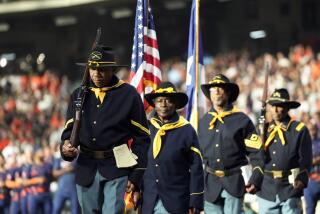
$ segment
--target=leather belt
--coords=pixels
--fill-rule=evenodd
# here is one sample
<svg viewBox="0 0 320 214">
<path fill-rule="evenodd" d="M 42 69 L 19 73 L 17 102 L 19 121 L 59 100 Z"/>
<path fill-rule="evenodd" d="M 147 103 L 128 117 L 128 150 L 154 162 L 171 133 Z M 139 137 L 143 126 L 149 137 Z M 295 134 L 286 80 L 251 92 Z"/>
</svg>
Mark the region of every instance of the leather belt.
<svg viewBox="0 0 320 214">
<path fill-rule="evenodd" d="M 218 177 L 222 177 L 229 176 L 236 174 L 241 173 L 241 170 L 238 168 L 231 169 L 225 170 L 216 170 L 208 166 L 205 166 L 205 171 Z"/>
<path fill-rule="evenodd" d="M 82 146 L 80 146 L 80 153 L 81 153 L 88 157 L 95 159 L 104 159 L 113 158 L 114 156 L 113 151 L 111 150 L 91 150 Z"/>
<path fill-rule="evenodd" d="M 270 170 L 272 171 L 265 170 L 264 173 L 269 176 L 273 177 L 275 179 L 287 177 L 291 174 L 291 171 L 277 170 Z"/>
</svg>

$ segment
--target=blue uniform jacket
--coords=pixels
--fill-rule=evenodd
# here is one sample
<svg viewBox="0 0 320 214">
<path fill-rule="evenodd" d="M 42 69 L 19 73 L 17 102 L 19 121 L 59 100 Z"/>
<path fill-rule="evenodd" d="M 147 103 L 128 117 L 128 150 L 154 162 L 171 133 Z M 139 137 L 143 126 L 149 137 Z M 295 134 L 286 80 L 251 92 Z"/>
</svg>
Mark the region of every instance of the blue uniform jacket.
<svg viewBox="0 0 320 214">
<path fill-rule="evenodd" d="M 264 152 L 260 138 L 258 135 L 252 122 L 247 115 L 241 112 L 236 112 L 223 118 L 224 123 L 217 121 L 213 129 L 209 129 L 209 125 L 213 117 L 211 114 L 206 113 L 200 121 L 199 126 L 199 136 L 200 144 L 203 154 L 204 164 L 215 170 L 232 170 L 239 169 L 243 166 L 248 164 L 248 156 L 253 169 L 252 175 L 249 182 L 255 185 L 259 190 L 263 179 L 264 157 Z M 219 198 L 221 192 L 224 189 L 232 195 L 239 198 L 244 196 L 245 190 L 245 186 L 243 177 L 241 173 L 236 173 L 229 176 L 222 177 L 218 177 L 205 171 L 204 175 L 205 185 L 205 200 L 211 202 L 216 202 Z M 230 111 L 234 106 L 229 105 Z M 213 108 L 210 112 L 215 111 Z"/>
<path fill-rule="evenodd" d="M 296 179 L 302 181 L 307 187 L 308 181 L 308 171 L 310 170 L 312 162 L 312 141 L 307 127 L 302 122 L 291 120 L 289 117 L 282 122 L 286 131 L 283 131 L 285 141 L 285 145 L 282 145 L 277 133 L 272 143 L 267 147 L 266 154 L 266 158 L 265 171 L 279 170 L 287 172 L 295 168 L 299 168 L 300 172 L 296 178 Z M 293 189 L 293 185 L 288 182 L 288 175 L 281 178 L 274 179 L 272 176 L 265 175 L 262 185 L 261 191 L 257 193 L 258 196 L 271 201 L 275 201 L 277 193 L 281 201 L 286 200 L 291 197 L 300 197 L 303 195 L 303 191 L 298 191 Z M 267 138 L 271 131 L 270 127 L 274 125 L 273 121 L 269 127 L 267 134 Z"/>
<path fill-rule="evenodd" d="M 44 193 L 50 193 L 50 184 L 52 180 L 52 169 L 51 165 L 47 163 L 45 163 L 38 165 L 34 164 L 31 166 L 30 173 L 30 179 L 39 177 L 43 177 L 45 178 L 45 182 L 43 183 L 33 184 L 30 188 L 33 195 L 38 195 Z"/>
<path fill-rule="evenodd" d="M 10 194 L 9 190 L 5 185 L 7 175 L 7 172 L 5 171 L 1 172 L 0 173 L 0 180 L 4 185 L 5 186 L 0 187 L 0 210 L 9 205 L 10 203 Z"/>
<path fill-rule="evenodd" d="M 119 79 L 114 75 L 108 87 L 114 87 L 107 91 L 102 104 L 96 97 L 94 92 L 89 89 L 83 105 L 82 116 L 80 130 L 80 146 L 93 151 L 102 151 L 111 150 L 115 147 L 128 142 L 129 139 L 134 139 L 131 148 L 134 154 L 138 156 L 138 164 L 133 168 L 117 168 L 115 158 L 98 159 L 94 159 L 81 153 L 78 157 L 75 172 L 76 183 L 82 186 L 90 186 L 94 179 L 97 170 L 108 180 L 129 175 L 129 179 L 137 186 L 140 185 L 147 159 L 146 155 L 150 143 L 148 126 L 143 104 L 139 95 L 134 87 L 126 83 L 119 84 Z M 73 125 L 73 119 L 75 115 L 75 102 L 79 89 L 76 89 L 71 96 L 70 103 L 68 107 L 66 119 L 66 125 L 61 137 L 62 141 L 70 139 Z M 66 160 L 71 162 L 72 159 L 61 156 Z"/>
<path fill-rule="evenodd" d="M 142 213 L 147 214 L 152 213 L 157 200 L 159 197 L 161 199 L 166 210 L 171 213 L 187 213 L 189 207 L 203 209 L 203 172 L 201 155 L 197 135 L 191 124 L 187 124 L 179 128 L 166 131 L 166 134 L 162 138 L 162 143 L 160 152 L 156 159 L 153 158 L 152 145 L 150 147 L 148 154 L 148 163 L 146 171 L 144 175 L 144 183 L 143 204 Z M 158 129 L 151 125 L 150 126 L 151 139 L 154 139 Z M 178 121 L 179 117 L 177 113 L 170 122 L 170 123 Z M 159 120 L 158 124 L 162 124 Z"/>
</svg>

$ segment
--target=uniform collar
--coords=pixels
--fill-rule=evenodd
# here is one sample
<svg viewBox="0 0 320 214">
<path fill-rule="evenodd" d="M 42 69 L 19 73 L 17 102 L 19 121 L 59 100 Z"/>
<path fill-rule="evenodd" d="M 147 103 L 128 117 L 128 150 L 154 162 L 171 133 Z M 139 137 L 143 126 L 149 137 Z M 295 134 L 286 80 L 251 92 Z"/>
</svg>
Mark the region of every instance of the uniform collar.
<svg viewBox="0 0 320 214">
<path fill-rule="evenodd" d="M 110 82 L 110 86 L 107 86 L 98 88 L 94 87 L 90 87 L 90 90 L 93 91 L 97 99 L 99 99 L 101 103 L 103 103 L 105 96 L 107 92 L 107 91 L 112 90 L 118 87 L 124 83 L 123 81 L 118 79 L 117 77 L 113 76 L 115 78 L 112 78 Z"/>
<path fill-rule="evenodd" d="M 156 112 L 153 118 L 154 119 L 157 121 L 160 126 L 162 126 L 169 123 L 174 123 L 178 121 L 179 120 L 179 116 L 177 112 L 175 112 L 171 118 L 170 118 L 168 122 L 164 123 L 162 123 L 162 122 L 158 116 Z"/>
<path fill-rule="evenodd" d="M 282 120 L 280 124 L 281 128 L 286 131 L 287 130 L 288 130 L 291 124 L 294 120 L 289 116 L 288 116 Z M 269 129 L 268 127 L 268 132 L 271 132 L 276 125 L 275 121 L 273 120 L 270 124 Z"/>
<path fill-rule="evenodd" d="M 234 107 L 233 104 L 229 103 L 228 105 L 227 103 L 226 109 L 225 107 L 224 112 L 231 111 L 233 108 Z M 209 112 L 217 112 L 218 113 L 214 107 L 212 107 Z"/>
</svg>

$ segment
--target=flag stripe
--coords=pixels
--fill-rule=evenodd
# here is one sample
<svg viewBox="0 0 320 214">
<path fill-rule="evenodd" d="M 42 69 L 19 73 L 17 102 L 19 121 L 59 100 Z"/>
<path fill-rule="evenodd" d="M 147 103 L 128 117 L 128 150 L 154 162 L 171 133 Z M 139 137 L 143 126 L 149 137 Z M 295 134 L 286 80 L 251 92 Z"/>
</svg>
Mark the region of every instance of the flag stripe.
<svg viewBox="0 0 320 214">
<path fill-rule="evenodd" d="M 149 37 L 146 37 L 145 35 L 144 40 L 146 45 L 154 48 L 158 51 L 158 47 L 157 40 L 153 39 Z"/>
<path fill-rule="evenodd" d="M 145 45 L 144 48 L 145 54 L 148 54 L 159 60 L 160 57 L 159 54 L 158 50 L 153 47 L 152 47 Z"/>
<path fill-rule="evenodd" d="M 157 84 L 159 84 L 161 81 L 159 78 L 152 73 L 146 72 L 144 75 L 145 79 L 148 80 L 152 81 Z"/>
<path fill-rule="evenodd" d="M 133 85 L 136 89 L 144 77 L 145 78 L 149 80 L 154 80 L 157 84 L 161 82 L 161 71 L 157 68 L 151 64 L 145 63 L 146 62 L 142 63 L 147 65 L 143 66 L 140 66 L 139 70 L 135 73 L 131 72 L 130 77 L 131 75 L 131 85 Z M 143 69 L 144 66 L 145 68 L 145 70 L 141 70 Z"/>
<path fill-rule="evenodd" d="M 145 54 L 145 62 L 148 64 L 152 64 L 154 66 L 160 71 L 160 66 L 160 61 L 152 56 L 153 55 Z M 160 76 L 161 76 L 161 72 L 160 72 Z"/>
<path fill-rule="evenodd" d="M 137 91 L 140 93 L 144 91 L 144 81 L 150 81 L 157 85 L 161 82 L 161 81 L 162 80 L 157 77 L 152 74 L 154 73 L 151 73 L 145 72 L 143 76 L 143 79 L 140 79 L 140 81 L 136 83 L 134 87 L 136 87 Z"/>
<path fill-rule="evenodd" d="M 155 30 L 151 29 L 149 29 L 146 27 L 145 26 L 146 35 L 148 35 L 148 37 L 154 40 L 157 40 L 156 34 Z"/>
<path fill-rule="evenodd" d="M 143 69 L 144 65 L 143 64 L 145 63 L 141 64 L 137 72 L 130 72 L 133 73 L 131 79 L 130 84 L 137 88 L 137 87 L 143 76 L 144 71 Z"/>
</svg>

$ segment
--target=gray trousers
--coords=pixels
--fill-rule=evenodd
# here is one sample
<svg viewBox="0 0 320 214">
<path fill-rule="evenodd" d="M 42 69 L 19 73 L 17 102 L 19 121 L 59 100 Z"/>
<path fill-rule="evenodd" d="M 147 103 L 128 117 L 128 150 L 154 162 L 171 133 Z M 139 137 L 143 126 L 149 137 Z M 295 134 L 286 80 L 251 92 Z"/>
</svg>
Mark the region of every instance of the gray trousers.
<svg viewBox="0 0 320 214">
<path fill-rule="evenodd" d="M 301 214 L 302 212 L 302 203 L 300 198 L 290 198 L 285 201 L 281 202 L 280 201 L 278 195 L 276 197 L 276 201 L 271 201 L 258 197 L 259 211 L 260 214 Z"/>
<path fill-rule="evenodd" d="M 125 191 L 127 184 L 128 179 L 127 176 L 122 177 L 118 178 L 108 181 L 97 171 L 94 181 L 92 185 L 88 187 L 84 187 L 76 184 L 78 198 L 82 213 L 85 214 L 93 213 L 112 214 L 123 214 L 125 209 L 124 197 Z"/>
<path fill-rule="evenodd" d="M 204 203 L 204 208 L 205 214 L 238 214 L 243 213 L 243 198 L 239 198 L 235 197 L 230 194 L 225 190 L 223 190 L 221 194 L 221 197 L 224 199 L 224 203 L 223 204 L 219 204 L 213 203 L 206 201 Z"/>
<path fill-rule="evenodd" d="M 159 199 L 158 200 L 154 208 L 154 213 L 152 214 L 170 214 L 165 208 L 163 205 L 162 201 Z"/>
</svg>

